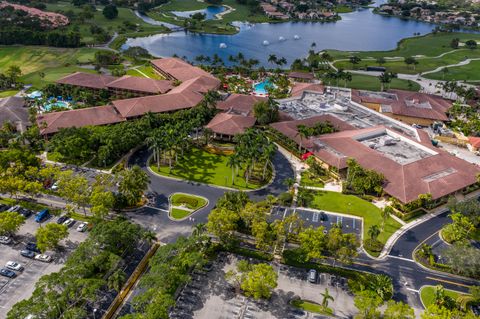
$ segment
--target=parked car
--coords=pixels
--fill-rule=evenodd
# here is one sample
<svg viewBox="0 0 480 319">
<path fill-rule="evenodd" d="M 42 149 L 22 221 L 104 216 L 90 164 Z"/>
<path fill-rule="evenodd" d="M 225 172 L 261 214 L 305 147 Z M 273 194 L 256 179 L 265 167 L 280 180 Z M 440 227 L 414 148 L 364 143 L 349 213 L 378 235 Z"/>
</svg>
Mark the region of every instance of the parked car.
<svg viewBox="0 0 480 319">
<path fill-rule="evenodd" d="M 63 225 L 68 226 L 66 227 L 71 227 L 75 222 L 75 220 L 71 218 L 69 218 L 65 221 L 64 221 Z"/>
<path fill-rule="evenodd" d="M 36 214 L 35 219 L 35 220 L 37 223 L 41 223 L 42 222 L 50 217 L 50 213 L 49 213 L 48 209 L 45 209 Z"/>
<path fill-rule="evenodd" d="M 23 208 L 22 207 L 19 211 L 19 213 L 25 217 L 26 218 L 30 217 L 33 213 L 31 210 Z"/>
<path fill-rule="evenodd" d="M 33 251 L 27 250 L 21 250 L 20 254 L 24 257 L 33 259 L 35 257 L 35 253 Z"/>
<path fill-rule="evenodd" d="M 12 243 L 12 239 L 10 237 L 4 236 L 0 236 L 0 243 L 3 244 L 8 244 Z"/>
<path fill-rule="evenodd" d="M 32 251 L 38 253 L 40 253 L 40 251 L 37 246 L 36 243 L 32 242 L 28 242 L 25 247 L 26 250 Z"/>
<path fill-rule="evenodd" d="M 9 261 L 7 262 L 5 267 L 11 270 L 19 271 L 23 270 L 23 266 L 20 264 L 16 262 L 13 261 Z"/>
<path fill-rule="evenodd" d="M 3 212 L 8 210 L 9 208 L 10 210 L 10 206 L 5 204 L 0 204 L 0 212 Z"/>
<path fill-rule="evenodd" d="M 51 256 L 44 254 L 39 254 L 34 257 L 35 259 L 43 262 L 47 262 L 47 263 L 52 261 L 53 260 Z"/>
<path fill-rule="evenodd" d="M 9 212 L 18 212 L 22 207 L 20 205 L 16 205 L 12 207 L 7 210 Z"/>
<path fill-rule="evenodd" d="M 88 224 L 84 222 L 80 224 L 79 224 L 76 229 L 79 232 L 85 232 L 87 229 L 88 228 Z"/>
<path fill-rule="evenodd" d="M 317 281 L 317 271 L 314 269 L 310 269 L 308 273 L 308 281 L 311 283 L 316 283 Z"/>
<path fill-rule="evenodd" d="M 328 217 L 326 213 L 322 211 L 322 212 L 319 213 L 319 219 L 322 221 L 327 221 L 328 219 Z"/>
<path fill-rule="evenodd" d="M 49 188 L 53 191 L 54 191 L 58 190 L 58 183 L 56 182 Z"/>
<path fill-rule="evenodd" d="M 11 278 L 15 278 L 16 277 L 16 273 L 8 269 L 4 268 L 0 269 L 0 275 L 3 276 Z"/>
<path fill-rule="evenodd" d="M 63 224 L 68 218 L 68 217 L 64 215 L 65 216 L 61 216 L 57 219 L 56 223 L 57 221 L 57 224 Z"/>
</svg>

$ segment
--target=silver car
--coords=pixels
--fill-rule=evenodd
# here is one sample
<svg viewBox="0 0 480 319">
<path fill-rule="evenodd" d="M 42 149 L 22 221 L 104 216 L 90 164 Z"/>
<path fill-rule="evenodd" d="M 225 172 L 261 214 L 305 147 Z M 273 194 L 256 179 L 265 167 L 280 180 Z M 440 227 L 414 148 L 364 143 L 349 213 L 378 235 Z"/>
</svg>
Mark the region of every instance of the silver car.
<svg viewBox="0 0 480 319">
<path fill-rule="evenodd" d="M 12 261 L 8 261 L 5 267 L 8 269 L 12 270 L 19 271 L 23 270 L 23 266 L 20 264 L 16 262 Z"/>
</svg>

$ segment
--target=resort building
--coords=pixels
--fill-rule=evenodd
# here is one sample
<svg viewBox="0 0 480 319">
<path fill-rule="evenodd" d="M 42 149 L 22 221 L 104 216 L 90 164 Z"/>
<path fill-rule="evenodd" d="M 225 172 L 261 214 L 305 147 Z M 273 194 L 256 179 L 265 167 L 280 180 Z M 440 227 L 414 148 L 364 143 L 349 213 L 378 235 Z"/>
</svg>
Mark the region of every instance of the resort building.
<svg viewBox="0 0 480 319">
<path fill-rule="evenodd" d="M 105 106 L 93 107 L 59 112 L 45 113 L 38 116 L 37 121 L 42 135 L 49 135 L 57 132 L 62 128 L 112 124 L 139 117 L 149 112 L 155 113 L 172 112 L 197 106 L 203 99 L 204 94 L 211 90 L 217 89 L 220 85 L 220 81 L 206 72 L 190 65 L 190 75 L 197 75 L 188 79 L 184 76 L 185 81 L 176 87 L 166 80 L 161 81 L 137 77 L 124 77 L 118 78 L 102 75 L 95 75 L 83 73 L 75 73 L 60 80 L 59 83 L 87 88 L 112 90 L 120 95 L 138 92 L 147 95 L 128 99 L 118 99 Z M 175 65 L 178 59 L 173 58 Z"/>
<path fill-rule="evenodd" d="M 218 139 L 231 141 L 235 135 L 241 134 L 245 132 L 245 130 L 254 126 L 256 122 L 256 118 L 252 116 L 247 116 L 239 115 L 228 113 L 218 113 L 205 127 L 213 131 L 215 139 Z"/>
<path fill-rule="evenodd" d="M 349 90 L 327 88 L 325 93 L 311 92 L 303 92 L 300 96 L 279 101 L 281 110 L 287 113 L 296 120 L 271 124 L 272 128 L 300 145 L 307 151 L 312 152 L 325 167 L 336 172 L 345 177 L 347 173 L 347 159 L 353 158 L 364 168 L 373 170 L 384 175 L 385 179 L 384 191 L 404 204 L 414 201 L 422 194 L 431 194 L 434 200 L 456 193 L 476 183 L 476 175 L 480 172 L 480 168 L 433 146 L 427 133 L 412 127 L 361 105 L 349 98 Z M 338 132 L 323 135 L 301 138 L 298 133 L 298 125 L 313 126 L 319 122 L 330 122 Z"/>
<path fill-rule="evenodd" d="M 155 71 L 157 72 L 165 78 L 169 80 L 173 80 L 184 81 L 203 76 L 209 77 L 213 77 L 211 74 L 182 60 L 178 58 L 164 58 L 162 59 L 155 59 L 150 62 Z"/>
<path fill-rule="evenodd" d="M 369 108 L 393 118 L 411 125 L 414 124 L 425 126 L 429 126 L 438 121 L 448 121 L 446 113 L 452 105 L 451 102 L 440 97 L 433 95 L 422 93 L 399 90 L 389 90 L 386 92 L 377 92 L 357 90 L 352 90 L 352 100 Z"/>
<path fill-rule="evenodd" d="M 118 98 L 135 97 L 159 94 L 164 94 L 174 87 L 169 80 L 157 80 L 148 78 L 129 76 L 116 77 L 108 75 L 93 74 L 87 73 L 77 72 L 66 76 L 56 81 L 57 84 L 65 85 L 75 87 L 79 87 L 96 92 L 103 90 L 107 90 Z"/>
</svg>

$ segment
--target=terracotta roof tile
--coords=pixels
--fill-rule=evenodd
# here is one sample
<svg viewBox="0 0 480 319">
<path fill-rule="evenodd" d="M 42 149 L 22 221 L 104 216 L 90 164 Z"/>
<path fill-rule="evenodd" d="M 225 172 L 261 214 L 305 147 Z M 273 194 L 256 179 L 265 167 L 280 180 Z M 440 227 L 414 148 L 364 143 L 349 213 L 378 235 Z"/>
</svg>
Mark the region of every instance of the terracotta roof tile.
<svg viewBox="0 0 480 319">
<path fill-rule="evenodd" d="M 265 97 L 256 96 L 252 95 L 236 94 L 232 94 L 225 100 L 217 103 L 217 108 L 226 112 L 238 114 L 247 116 L 253 114 L 253 107 L 257 102 L 269 100 Z"/>
<path fill-rule="evenodd" d="M 256 121 L 254 117 L 249 116 L 245 116 L 233 114 L 223 113 L 219 113 L 210 121 L 206 127 L 210 129 L 217 134 L 221 134 L 233 136 L 235 135 L 244 133 L 246 129 L 254 126 Z"/>
<path fill-rule="evenodd" d="M 97 89 L 107 89 L 107 84 L 117 79 L 117 77 L 106 75 L 85 73 L 81 72 L 75 72 L 60 79 L 55 82 L 57 83 L 83 87 Z"/>
<path fill-rule="evenodd" d="M 148 93 L 155 94 L 163 94 L 169 91 L 174 87 L 170 81 L 164 80 L 157 80 L 149 78 L 129 76 L 123 76 L 112 81 L 107 84 L 107 88 L 112 88 L 128 90 Z"/>
<path fill-rule="evenodd" d="M 295 83 L 292 89 L 291 93 L 292 97 L 299 96 L 305 91 L 309 91 L 322 92 L 324 91 L 324 86 L 320 84 L 308 83 Z"/>
<path fill-rule="evenodd" d="M 186 81 L 200 76 L 204 76 L 213 77 L 211 74 L 205 71 L 198 67 L 193 66 L 190 64 L 178 58 L 172 58 L 167 58 L 152 60 L 151 63 L 156 67 L 169 74 L 176 79 L 182 81 Z"/>
</svg>

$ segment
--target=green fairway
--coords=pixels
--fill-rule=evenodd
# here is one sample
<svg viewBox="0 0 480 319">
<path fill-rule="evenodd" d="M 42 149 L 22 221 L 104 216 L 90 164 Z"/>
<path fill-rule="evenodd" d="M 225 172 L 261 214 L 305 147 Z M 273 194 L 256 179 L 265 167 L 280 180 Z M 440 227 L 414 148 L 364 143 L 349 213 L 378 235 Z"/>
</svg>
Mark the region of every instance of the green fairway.
<svg viewBox="0 0 480 319">
<path fill-rule="evenodd" d="M 103 28 L 111 35 L 115 32 L 120 33 L 118 34 L 143 32 L 158 33 L 167 32 L 166 28 L 162 26 L 157 26 L 146 23 L 141 19 L 137 17 L 131 9 L 117 7 L 118 11 L 118 17 L 114 19 L 106 19 L 102 13 L 103 7 L 102 5 L 96 5 L 96 10 L 94 13 L 93 18 L 82 23 L 76 22 L 70 24 L 67 28 L 67 30 L 77 29 L 82 36 L 82 40 L 87 44 L 96 43 L 90 30 L 91 25 L 94 24 Z M 83 9 L 72 5 L 71 2 L 60 1 L 53 3 L 46 3 L 48 11 L 59 12 L 64 12 L 71 9 L 75 14 L 80 14 Z"/>
<path fill-rule="evenodd" d="M 457 81 L 467 81 L 465 82 L 474 81 L 480 81 L 480 61 L 471 61 L 469 64 L 461 66 L 455 67 L 450 67 L 447 72 L 441 71 L 424 75 L 424 77 L 431 79 L 439 80 L 452 81 L 452 80 Z"/>
<path fill-rule="evenodd" d="M 435 68 L 460 62 L 467 58 L 475 58 L 480 57 L 480 49 L 471 50 L 464 47 L 455 50 L 449 46 L 453 38 L 459 38 L 462 44 L 470 39 L 480 41 L 480 34 L 456 33 L 440 33 L 438 34 L 429 34 L 424 36 L 405 39 L 400 41 L 396 49 L 389 51 L 373 51 L 353 52 L 329 50 L 328 52 L 333 56 L 334 60 L 347 59 L 353 55 L 359 56 L 362 60 L 358 65 L 353 65 L 347 61 L 339 61 L 335 62 L 335 67 L 346 69 L 356 69 L 360 68 L 364 69 L 368 66 L 381 66 L 376 62 L 376 58 L 382 57 L 386 58 L 387 62 L 381 65 L 390 71 L 398 73 L 415 74 L 435 69 Z M 416 67 L 405 65 L 403 57 L 415 56 L 418 63 Z"/>
<path fill-rule="evenodd" d="M 342 213 L 362 217 L 364 222 L 363 227 L 363 234 L 364 238 L 368 238 L 368 229 L 373 225 L 381 226 L 382 218 L 380 209 L 371 203 L 353 195 L 347 195 L 335 192 L 317 191 L 315 194 L 314 200 L 310 206 L 316 209 Z M 378 239 L 381 243 L 385 244 L 389 237 L 402 226 L 390 216 L 386 223 L 384 231 L 379 235 Z"/>
<path fill-rule="evenodd" d="M 232 184 L 232 169 L 227 166 L 228 156 L 212 154 L 201 149 L 194 147 L 172 168 L 171 173 L 168 166 L 161 166 L 159 171 L 156 164 L 152 159 L 149 167 L 155 172 L 160 174 L 202 183 L 239 189 L 255 189 L 264 185 L 255 183 L 250 179 L 247 186 L 244 176 L 245 169 L 239 169 L 239 174 L 235 178 L 235 184 Z M 259 168 L 258 174 L 261 174 L 261 168 Z"/>
<path fill-rule="evenodd" d="M 76 63 L 87 63 L 93 60 L 95 52 L 99 49 L 85 48 L 71 49 L 34 46 L 0 46 L 0 72 L 4 72 L 9 66 L 14 65 L 19 66 L 22 72 L 21 80 L 26 84 L 31 84 L 36 88 L 41 88 L 47 84 L 51 83 L 64 76 L 73 72 L 79 71 L 92 73 L 96 71 L 89 69 L 82 68 Z M 43 72 L 44 77 L 41 76 Z"/>
<path fill-rule="evenodd" d="M 381 89 L 380 81 L 377 77 L 373 76 L 358 74 L 352 74 L 352 81 L 347 83 L 346 87 L 354 89 L 367 90 L 376 91 L 380 91 Z M 420 85 L 416 82 L 400 79 L 393 79 L 390 85 L 390 89 L 397 89 L 413 91 L 420 91 Z M 339 83 L 339 86 L 342 86 L 342 83 Z"/>
<path fill-rule="evenodd" d="M 434 302 L 434 295 L 435 287 L 433 286 L 423 286 L 420 291 L 420 296 L 422 301 L 426 308 Z M 462 294 L 458 292 L 450 290 L 445 289 L 445 294 L 455 300 Z"/>
<path fill-rule="evenodd" d="M 8 90 L 6 91 L 0 91 L 0 98 L 8 97 L 13 96 L 17 93 L 19 92 L 16 90 Z"/>
</svg>

